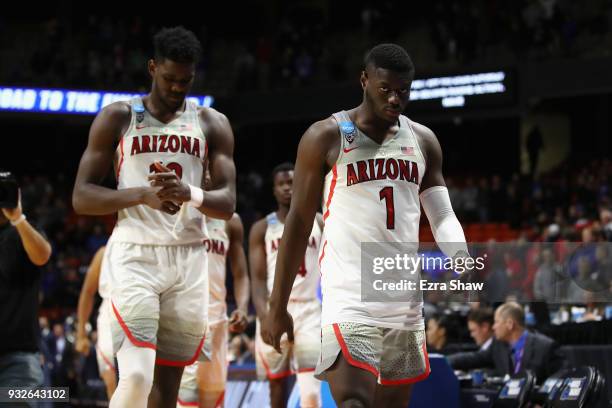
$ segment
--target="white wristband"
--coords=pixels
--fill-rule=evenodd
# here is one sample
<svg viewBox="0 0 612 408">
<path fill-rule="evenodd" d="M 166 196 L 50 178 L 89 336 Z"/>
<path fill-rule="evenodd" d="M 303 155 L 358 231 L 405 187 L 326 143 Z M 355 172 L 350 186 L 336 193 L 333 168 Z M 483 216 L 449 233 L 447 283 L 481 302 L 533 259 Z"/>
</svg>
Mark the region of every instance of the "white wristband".
<svg viewBox="0 0 612 408">
<path fill-rule="evenodd" d="M 10 222 L 12 226 L 16 226 L 20 224 L 21 223 L 26 220 L 26 216 L 24 214 L 21 214 L 21 215 L 17 220 L 13 221 L 11 220 Z"/>
<path fill-rule="evenodd" d="M 202 205 L 204 197 L 204 193 L 203 189 L 200 188 L 192 185 L 189 185 L 191 196 L 191 200 L 189 201 L 189 205 L 198 208 Z"/>
</svg>

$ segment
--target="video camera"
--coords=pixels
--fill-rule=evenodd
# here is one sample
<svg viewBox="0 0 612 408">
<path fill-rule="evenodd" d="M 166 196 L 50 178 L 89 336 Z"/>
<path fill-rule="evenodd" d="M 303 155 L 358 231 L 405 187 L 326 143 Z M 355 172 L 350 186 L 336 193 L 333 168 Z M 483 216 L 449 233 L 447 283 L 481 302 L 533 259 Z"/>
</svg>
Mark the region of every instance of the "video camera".
<svg viewBox="0 0 612 408">
<path fill-rule="evenodd" d="M 0 171 L 0 208 L 16 208 L 18 204 L 18 189 L 19 189 L 17 181 L 13 174 L 10 172 Z"/>
</svg>

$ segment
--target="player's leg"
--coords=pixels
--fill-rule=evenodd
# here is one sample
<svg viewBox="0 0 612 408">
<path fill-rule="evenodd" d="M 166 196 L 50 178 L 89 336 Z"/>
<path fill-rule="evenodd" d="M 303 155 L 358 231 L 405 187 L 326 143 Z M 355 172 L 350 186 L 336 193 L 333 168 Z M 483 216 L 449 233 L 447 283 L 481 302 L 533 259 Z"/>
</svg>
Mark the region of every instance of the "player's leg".
<svg viewBox="0 0 612 408">
<path fill-rule="evenodd" d="M 289 395 L 288 376 L 274 379 L 269 379 L 270 399 L 270 408 L 286 408 Z"/>
<path fill-rule="evenodd" d="M 317 408 L 321 406 L 321 399 L 320 395 L 321 385 L 320 381 L 314 377 L 314 372 L 318 361 L 320 350 L 321 305 L 317 300 L 310 302 L 290 302 L 288 311 L 294 318 L 294 340 L 293 351 L 294 365 L 297 372 L 297 382 L 300 394 L 300 406 L 306 408 Z"/>
<path fill-rule="evenodd" d="M 408 330 L 384 329 L 383 346 L 383 351 L 380 364 L 381 365 L 380 382 L 376 389 L 375 406 L 379 406 L 404 408 L 409 405 L 413 384 L 427 378 L 430 372 L 429 361 L 426 350 L 425 335 L 423 330 L 412 331 Z"/>
<path fill-rule="evenodd" d="M 343 322 L 322 327 L 321 332 L 321 356 L 315 372 L 316 378 L 328 381 L 333 398 L 339 407 L 374 407 L 374 399 L 379 371 L 379 364 L 382 351 L 382 340 L 383 334 L 381 329 L 363 324 L 348 322 Z"/>
<path fill-rule="evenodd" d="M 371 372 L 354 366 L 348 363 L 341 353 L 338 353 L 336 362 L 326 371 L 326 379 L 329 383 L 331 394 L 338 407 L 343 408 L 359 408 L 374 407 L 373 402 L 377 384 L 377 377 Z"/>
<path fill-rule="evenodd" d="M 228 363 L 227 359 L 228 331 L 228 325 L 227 321 L 222 321 L 211 325 L 209 330 L 210 340 L 210 361 L 199 362 L 197 376 L 198 384 L 199 408 L 215 408 L 223 406 L 224 395 L 227 377 L 227 371 Z"/>
<path fill-rule="evenodd" d="M 129 341 L 125 341 L 117 353 L 117 358 L 119 365 L 120 376 L 118 384 L 109 405 L 110 408 L 119 408 L 128 406 L 132 406 L 138 408 L 143 408 L 147 406 L 148 397 L 153 383 L 153 373 L 155 361 L 155 350 L 150 348 L 138 347 Z"/>
<path fill-rule="evenodd" d="M 110 408 L 127 406 L 146 407 L 153 380 L 153 374 L 156 355 L 157 336 L 159 315 L 159 298 L 157 293 L 162 275 L 158 267 L 158 255 L 153 247 L 111 242 L 107 247 L 107 270 L 111 289 L 110 308 L 112 312 L 111 325 L 113 348 L 116 352 L 119 369 L 119 381 L 110 403 Z"/>
<path fill-rule="evenodd" d="M 149 395 L 148 406 L 158 408 L 174 408 L 177 404 L 179 389 L 184 368 L 183 366 L 176 367 L 172 366 L 160 365 L 159 364 L 155 366 L 153 386 Z"/>
<path fill-rule="evenodd" d="M 207 259 L 204 247 L 200 245 L 169 247 L 165 248 L 168 271 L 174 271 L 172 283 L 160 295 L 160 311 L 157 354 L 154 383 L 149 402 L 149 406 L 160 407 L 176 407 L 182 374 L 185 367 L 203 359 L 202 348 L 204 343 L 207 322 L 208 288 Z"/>
<path fill-rule="evenodd" d="M 193 364 L 185 367 L 182 376 L 177 401 L 177 408 L 182 407 L 198 407 L 198 387 L 197 374 L 199 363 L 197 362 Z"/>
<path fill-rule="evenodd" d="M 382 406 L 392 408 L 396 407 L 399 408 L 404 408 L 408 407 L 412 391 L 413 384 L 409 384 L 394 386 L 386 386 L 378 384 L 376 387 L 374 406 Z"/>
<path fill-rule="evenodd" d="M 287 341 L 286 336 L 281 339 L 281 346 L 282 354 L 280 354 L 272 347 L 263 341 L 260 334 L 260 324 L 258 320 L 256 323 L 256 334 L 255 343 L 257 376 L 261 380 L 269 380 L 270 398 L 271 408 L 285 408 L 289 397 L 288 381 L 287 380 L 293 373 L 290 369 L 290 363 L 291 347 Z"/>
<path fill-rule="evenodd" d="M 104 382 L 106 387 L 107 395 L 109 402 L 117 386 L 116 369 L 114 361 L 113 347 L 110 320 L 111 316 L 108 301 L 104 300 L 102 303 L 98 312 L 97 325 L 97 334 L 96 355 L 100 376 Z"/>
<path fill-rule="evenodd" d="M 115 370 L 105 369 L 100 375 L 105 385 L 106 389 L 107 397 L 110 401 L 117 387 L 117 380 Z"/>
</svg>

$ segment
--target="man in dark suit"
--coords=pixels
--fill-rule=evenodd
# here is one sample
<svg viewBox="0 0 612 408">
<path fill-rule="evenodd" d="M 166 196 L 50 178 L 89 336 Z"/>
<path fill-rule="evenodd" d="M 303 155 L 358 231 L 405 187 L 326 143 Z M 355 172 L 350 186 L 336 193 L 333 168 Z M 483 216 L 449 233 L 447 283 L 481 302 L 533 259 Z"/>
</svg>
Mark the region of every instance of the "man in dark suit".
<svg viewBox="0 0 612 408">
<path fill-rule="evenodd" d="M 493 368 L 493 375 L 518 374 L 530 369 L 536 376 L 539 384 L 563 366 L 564 360 L 559 351 L 555 341 L 539 333 L 528 332 L 525 328 L 523 308 L 515 302 L 509 302 L 499 306 L 495 313 L 495 317 L 493 329 L 495 333 L 495 338 L 490 347 L 486 349 L 468 353 L 460 353 L 448 356 L 452 368 L 465 370 L 479 368 Z"/>
</svg>

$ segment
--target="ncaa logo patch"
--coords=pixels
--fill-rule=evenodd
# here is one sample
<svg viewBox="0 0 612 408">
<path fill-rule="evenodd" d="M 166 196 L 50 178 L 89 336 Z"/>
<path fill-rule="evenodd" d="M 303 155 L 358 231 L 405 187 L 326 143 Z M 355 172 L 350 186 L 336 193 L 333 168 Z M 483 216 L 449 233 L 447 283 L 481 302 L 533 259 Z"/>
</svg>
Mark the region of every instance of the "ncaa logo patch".
<svg viewBox="0 0 612 408">
<path fill-rule="evenodd" d="M 142 104 L 138 104 L 134 106 L 134 110 L 136 113 L 136 118 L 138 123 L 142 122 L 144 119 L 144 115 L 145 109 L 143 105 Z"/>
<path fill-rule="evenodd" d="M 353 123 L 351 122 L 341 122 L 340 124 L 340 128 L 347 142 L 350 144 L 353 142 L 356 136 L 356 129 Z"/>
</svg>

